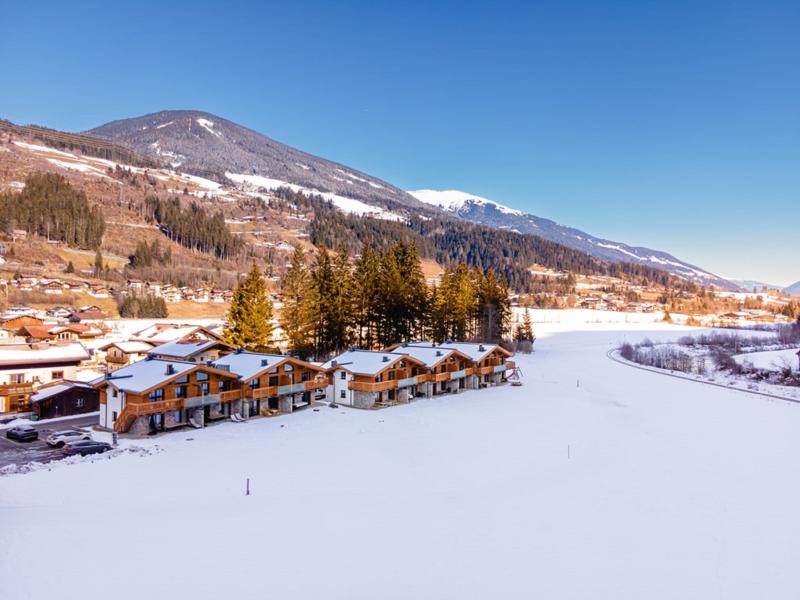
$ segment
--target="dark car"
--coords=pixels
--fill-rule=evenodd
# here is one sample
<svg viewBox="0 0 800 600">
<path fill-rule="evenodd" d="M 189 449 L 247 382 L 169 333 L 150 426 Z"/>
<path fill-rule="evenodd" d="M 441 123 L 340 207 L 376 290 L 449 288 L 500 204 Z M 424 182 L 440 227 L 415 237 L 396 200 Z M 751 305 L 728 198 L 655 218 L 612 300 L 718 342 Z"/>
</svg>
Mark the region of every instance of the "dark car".
<svg viewBox="0 0 800 600">
<path fill-rule="evenodd" d="M 97 453 L 103 453 L 112 449 L 112 446 L 107 443 L 90 440 L 68 443 L 64 446 L 62 452 L 66 455 L 79 455 L 84 456 Z"/>
<path fill-rule="evenodd" d="M 22 425 L 11 428 L 7 431 L 6 436 L 9 439 L 21 442 L 26 442 L 38 440 L 39 432 L 30 425 Z"/>
</svg>

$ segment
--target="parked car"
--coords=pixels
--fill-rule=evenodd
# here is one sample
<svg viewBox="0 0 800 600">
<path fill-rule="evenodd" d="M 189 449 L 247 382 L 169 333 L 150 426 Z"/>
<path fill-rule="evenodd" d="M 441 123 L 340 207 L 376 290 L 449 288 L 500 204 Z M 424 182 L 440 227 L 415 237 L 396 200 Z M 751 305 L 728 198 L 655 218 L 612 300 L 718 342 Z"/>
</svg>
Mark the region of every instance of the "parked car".
<svg viewBox="0 0 800 600">
<path fill-rule="evenodd" d="M 68 443 L 64 446 L 62 452 L 66 455 L 79 455 L 84 456 L 97 453 L 103 453 L 112 449 L 112 446 L 108 443 L 91 440 L 85 440 Z"/>
<path fill-rule="evenodd" d="M 37 441 L 39 435 L 36 429 L 29 425 L 21 425 L 12 428 L 7 431 L 6 436 L 7 438 L 21 442 Z"/>
<path fill-rule="evenodd" d="M 46 438 L 46 443 L 52 447 L 61 447 L 68 443 L 85 440 L 92 440 L 91 436 L 88 432 L 73 430 L 56 431 Z"/>
</svg>

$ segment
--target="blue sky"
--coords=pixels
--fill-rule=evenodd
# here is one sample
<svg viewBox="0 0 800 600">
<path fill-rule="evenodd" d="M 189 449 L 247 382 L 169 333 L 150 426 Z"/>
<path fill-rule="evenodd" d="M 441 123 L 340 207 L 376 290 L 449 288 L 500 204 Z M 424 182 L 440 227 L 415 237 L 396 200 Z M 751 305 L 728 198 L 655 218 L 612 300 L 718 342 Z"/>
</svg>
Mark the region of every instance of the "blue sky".
<svg viewBox="0 0 800 600">
<path fill-rule="evenodd" d="M 84 130 L 108 121 L 165 109 L 194 108 L 215 113 L 301 149 L 353 166 L 404 188 L 463 189 L 614 240 L 660 248 L 723 275 L 787 284 L 800 279 L 800 2 L 442 2 L 429 5 L 397 2 L 161 3 L 4 3 L 0 52 L 0 118 L 70 130 Z"/>
</svg>

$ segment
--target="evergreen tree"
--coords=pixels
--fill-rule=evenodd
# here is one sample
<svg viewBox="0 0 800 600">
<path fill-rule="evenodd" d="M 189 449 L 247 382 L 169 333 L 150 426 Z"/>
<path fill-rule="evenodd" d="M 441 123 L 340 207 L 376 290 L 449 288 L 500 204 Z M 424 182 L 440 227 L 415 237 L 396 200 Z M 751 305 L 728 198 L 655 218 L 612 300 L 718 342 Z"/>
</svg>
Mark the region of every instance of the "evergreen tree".
<svg viewBox="0 0 800 600">
<path fill-rule="evenodd" d="M 372 348 L 376 344 L 381 305 L 379 294 L 381 274 L 381 260 L 369 243 L 365 242 L 362 248 L 360 258 L 356 261 L 352 284 L 353 296 L 352 300 L 353 322 L 356 344 L 360 347 Z"/>
<path fill-rule="evenodd" d="M 73 262 L 70 260 L 67 265 L 65 269 L 65 272 L 70 274 L 75 272 L 75 268 Z"/>
<path fill-rule="evenodd" d="M 254 262 L 248 275 L 237 286 L 229 309 L 225 331 L 225 337 L 232 344 L 248 350 L 259 350 L 267 348 L 272 331 L 272 306 L 267 295 L 265 283 L 257 266 Z"/>
<path fill-rule="evenodd" d="M 281 311 L 281 325 L 288 340 L 290 348 L 296 353 L 304 358 L 313 353 L 314 347 L 313 341 L 315 312 L 318 305 L 310 271 L 307 267 L 303 249 L 298 244 L 295 248 L 291 263 L 282 281 L 282 289 L 283 307 Z"/>
<path fill-rule="evenodd" d="M 94 275 L 99 278 L 103 273 L 104 269 L 103 258 L 102 254 L 99 248 L 98 248 L 95 255 L 94 262 Z"/>
</svg>

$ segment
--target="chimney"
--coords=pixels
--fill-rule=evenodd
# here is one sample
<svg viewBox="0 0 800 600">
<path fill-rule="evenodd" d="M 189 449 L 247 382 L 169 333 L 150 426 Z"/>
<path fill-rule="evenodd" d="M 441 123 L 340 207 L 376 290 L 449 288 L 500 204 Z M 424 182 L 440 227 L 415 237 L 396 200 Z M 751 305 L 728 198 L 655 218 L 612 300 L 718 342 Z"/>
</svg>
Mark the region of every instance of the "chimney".
<svg viewBox="0 0 800 600">
<path fill-rule="evenodd" d="M 438 357 L 442 356 L 442 354 L 441 350 L 437 350 L 436 352 L 436 356 Z"/>
<path fill-rule="evenodd" d="M 389 357 L 385 355 L 382 358 L 382 362 L 389 362 Z"/>
<path fill-rule="evenodd" d="M 485 348 L 483 344 L 480 344 L 479 347 L 479 351 L 481 352 L 485 352 L 486 349 Z"/>
<path fill-rule="evenodd" d="M 240 346 L 236 348 L 235 353 L 236 354 L 241 354 L 243 352 L 243 348 Z"/>
<path fill-rule="evenodd" d="M 267 366 L 268 364 L 268 359 L 265 358 L 261 360 L 261 366 Z"/>
<path fill-rule="evenodd" d="M 332 367 L 336 367 L 338 365 L 338 361 L 334 360 L 330 362 Z"/>
<path fill-rule="evenodd" d="M 175 374 L 175 369 L 173 364 L 167 364 L 166 369 L 166 375 L 171 375 Z"/>
</svg>

